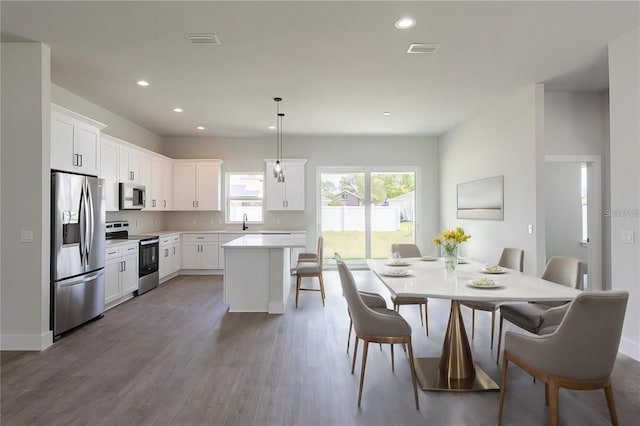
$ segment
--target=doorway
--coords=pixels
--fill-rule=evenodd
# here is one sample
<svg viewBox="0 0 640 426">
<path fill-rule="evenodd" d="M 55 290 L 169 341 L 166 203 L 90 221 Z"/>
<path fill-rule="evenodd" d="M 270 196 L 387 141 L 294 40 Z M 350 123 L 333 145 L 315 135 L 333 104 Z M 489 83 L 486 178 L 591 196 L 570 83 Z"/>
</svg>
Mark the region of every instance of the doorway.
<svg viewBox="0 0 640 426">
<path fill-rule="evenodd" d="M 319 168 L 320 199 L 317 203 L 320 207 L 318 229 L 324 240 L 324 249 L 327 264 L 331 264 L 336 251 L 352 266 L 364 265 L 367 258 L 389 258 L 392 243 L 416 243 L 416 171 L 398 167 L 390 168 L 353 168 Z"/>
<path fill-rule="evenodd" d="M 553 256 L 566 256 L 579 259 L 583 264 L 583 290 L 602 290 L 602 240 L 601 209 L 601 172 L 599 156 L 546 156 L 544 172 L 545 180 L 545 246 L 546 260 Z"/>
</svg>

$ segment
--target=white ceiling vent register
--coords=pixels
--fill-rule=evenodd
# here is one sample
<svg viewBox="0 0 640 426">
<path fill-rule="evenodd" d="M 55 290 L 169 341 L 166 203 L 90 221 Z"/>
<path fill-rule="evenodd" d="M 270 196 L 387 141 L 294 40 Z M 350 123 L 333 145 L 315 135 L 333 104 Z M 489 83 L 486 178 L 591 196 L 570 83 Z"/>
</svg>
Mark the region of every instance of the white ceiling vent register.
<svg viewBox="0 0 640 426">
<path fill-rule="evenodd" d="M 407 53 L 424 54 L 432 54 L 436 52 L 442 44 L 436 43 L 414 43 L 409 46 Z"/>
<path fill-rule="evenodd" d="M 185 34 L 185 37 L 189 43 L 196 45 L 221 45 L 220 41 L 217 35 L 213 33 L 191 33 L 189 34 Z"/>
</svg>

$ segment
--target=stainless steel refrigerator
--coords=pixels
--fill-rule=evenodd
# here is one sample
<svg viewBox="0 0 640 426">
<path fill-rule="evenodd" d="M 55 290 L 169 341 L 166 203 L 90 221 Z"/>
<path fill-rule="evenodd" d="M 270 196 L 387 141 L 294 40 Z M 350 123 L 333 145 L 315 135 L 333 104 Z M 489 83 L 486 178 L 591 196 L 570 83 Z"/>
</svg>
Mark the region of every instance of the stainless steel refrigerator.
<svg viewBox="0 0 640 426">
<path fill-rule="evenodd" d="M 105 264 L 105 201 L 104 180 L 94 177 L 52 171 L 51 178 L 52 191 L 51 228 L 51 326 L 55 337 L 100 315 L 104 312 L 105 290 L 104 268 Z"/>
</svg>

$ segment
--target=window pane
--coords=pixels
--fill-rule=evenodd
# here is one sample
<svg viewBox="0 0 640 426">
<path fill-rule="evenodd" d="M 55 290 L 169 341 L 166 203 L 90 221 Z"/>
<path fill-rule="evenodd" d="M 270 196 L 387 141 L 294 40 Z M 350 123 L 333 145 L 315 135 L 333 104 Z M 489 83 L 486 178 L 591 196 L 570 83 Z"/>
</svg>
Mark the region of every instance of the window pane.
<svg viewBox="0 0 640 426">
<path fill-rule="evenodd" d="M 243 197 L 258 198 L 263 198 L 263 174 L 229 174 L 229 192 L 228 196 L 231 198 Z"/>
<path fill-rule="evenodd" d="M 247 218 L 249 222 L 262 222 L 262 200 L 229 200 L 229 211 L 228 220 L 232 222 L 241 222 L 245 213 L 247 214 Z"/>
</svg>

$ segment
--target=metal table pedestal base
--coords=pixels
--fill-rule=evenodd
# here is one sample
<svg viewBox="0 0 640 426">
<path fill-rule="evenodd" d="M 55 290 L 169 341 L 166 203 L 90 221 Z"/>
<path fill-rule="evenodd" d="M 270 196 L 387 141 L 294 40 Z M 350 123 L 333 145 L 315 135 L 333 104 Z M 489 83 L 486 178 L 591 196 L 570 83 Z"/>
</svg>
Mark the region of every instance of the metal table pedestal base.
<svg viewBox="0 0 640 426">
<path fill-rule="evenodd" d="M 450 379 L 442 374 L 439 367 L 440 362 L 440 358 L 415 358 L 415 365 L 417 378 L 422 390 L 441 391 L 475 392 L 480 391 L 499 391 L 499 386 L 474 362 L 475 377 L 467 379 Z"/>
</svg>

